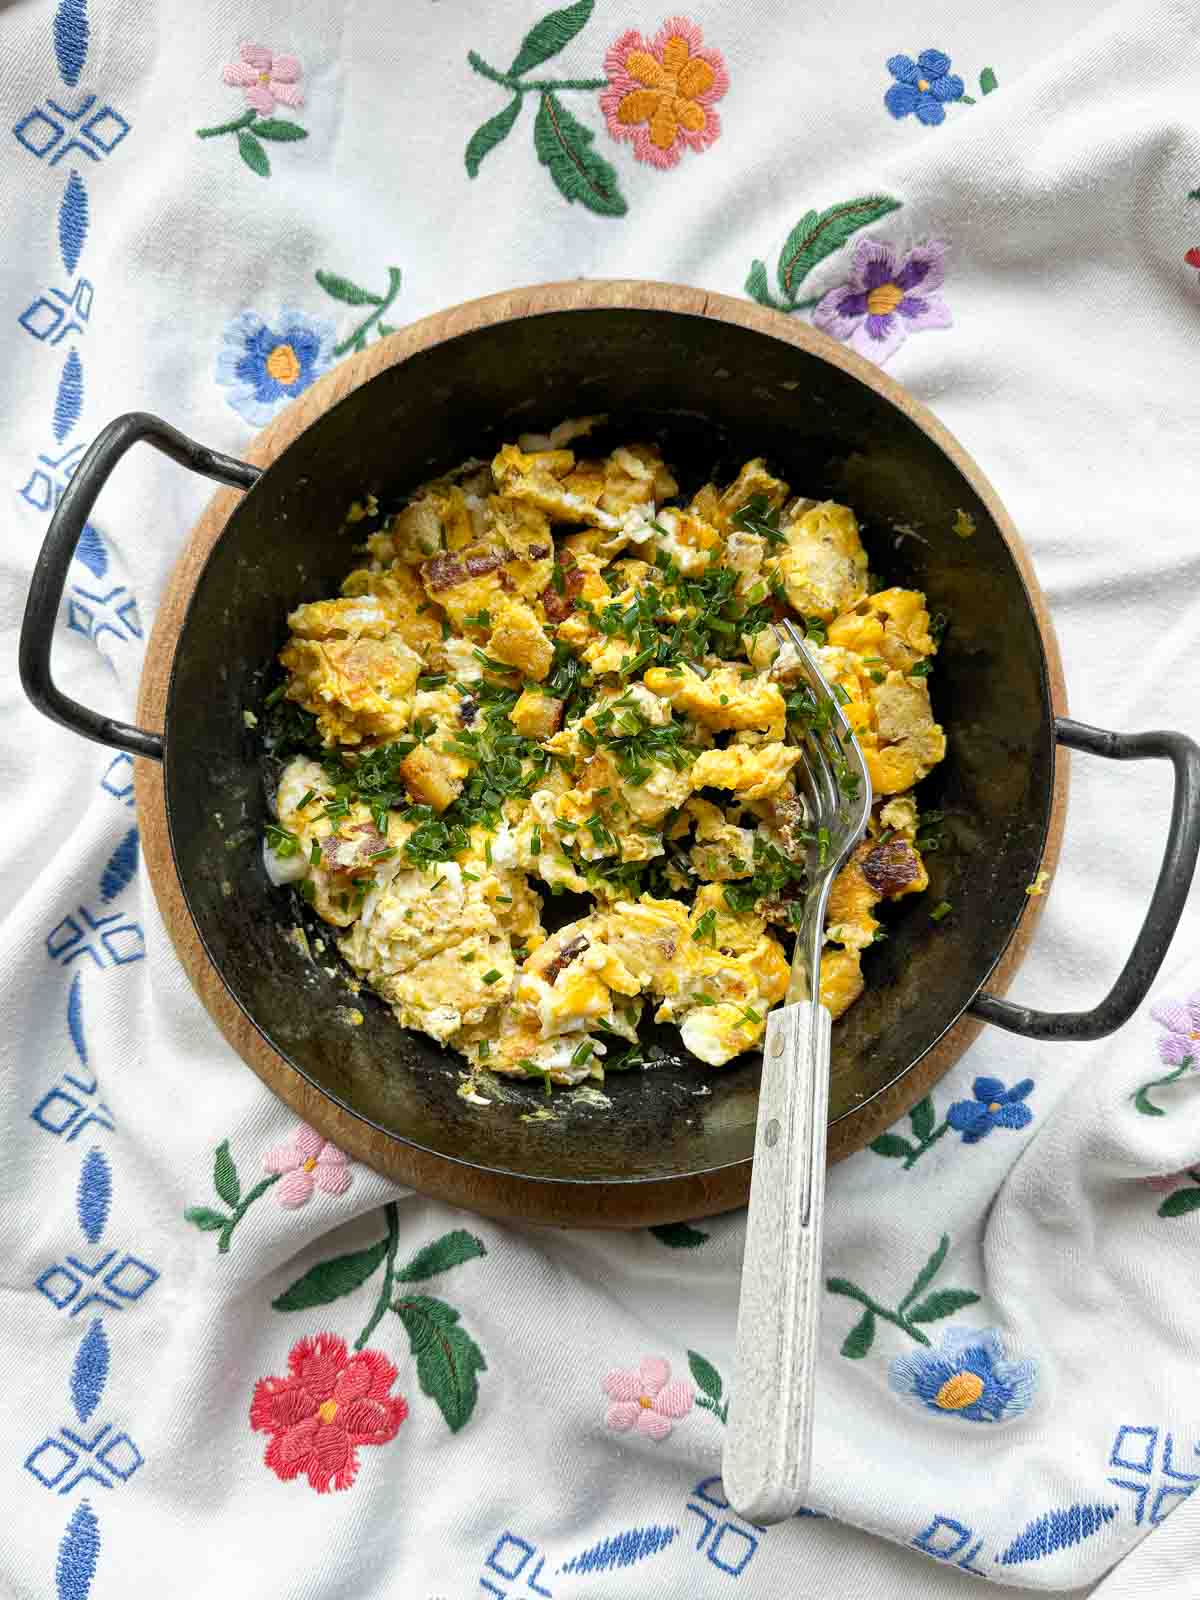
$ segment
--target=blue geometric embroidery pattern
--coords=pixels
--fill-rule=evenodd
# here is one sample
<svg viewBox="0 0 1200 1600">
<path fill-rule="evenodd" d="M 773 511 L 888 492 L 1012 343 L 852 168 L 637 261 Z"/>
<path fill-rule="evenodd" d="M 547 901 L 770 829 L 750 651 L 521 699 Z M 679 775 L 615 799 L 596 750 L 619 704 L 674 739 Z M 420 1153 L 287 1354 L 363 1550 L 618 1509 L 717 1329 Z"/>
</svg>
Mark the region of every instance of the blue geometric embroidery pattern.
<svg viewBox="0 0 1200 1600">
<path fill-rule="evenodd" d="M 60 74 L 69 88 L 77 86 L 87 55 L 89 35 L 86 0 L 61 0 L 53 22 L 54 47 Z"/>
<path fill-rule="evenodd" d="M 1153 1482 L 1155 1459 L 1160 1431 L 1157 1426 L 1126 1426 L 1120 1428 L 1114 1439 L 1108 1465 L 1136 1474 L 1145 1481 L 1139 1482 L 1111 1476 L 1106 1480 L 1110 1485 L 1132 1492 L 1135 1502 L 1134 1522 L 1139 1526 L 1146 1517 L 1146 1505 Z M 1165 1434 L 1160 1471 L 1170 1481 L 1159 1485 L 1151 1503 L 1148 1520 L 1152 1526 L 1161 1522 L 1178 1501 L 1189 1497 L 1200 1480 L 1200 1474 L 1187 1473 L 1176 1467 L 1173 1460 L 1174 1441 L 1171 1432 Z M 1200 1445 L 1196 1445 L 1196 1453 L 1200 1455 Z"/>
<path fill-rule="evenodd" d="M 65 188 L 59 211 L 58 230 L 61 255 L 66 271 L 74 275 L 86 238 L 89 220 L 89 206 L 86 188 L 77 171 L 72 170 Z"/>
<path fill-rule="evenodd" d="M 913 1546 L 938 1560 L 952 1562 L 963 1570 L 982 1576 L 983 1572 L 972 1564 L 982 1548 L 983 1540 L 977 1540 L 971 1549 L 962 1555 L 963 1550 L 972 1538 L 972 1530 L 956 1520 L 939 1514 L 934 1516 L 930 1524 L 910 1541 Z"/>
<path fill-rule="evenodd" d="M 18 318 L 18 323 L 35 339 L 57 345 L 70 333 L 83 334 L 90 315 L 94 297 L 94 287 L 89 279 L 80 277 L 69 293 L 52 287 L 47 294 L 40 294 Z"/>
<path fill-rule="evenodd" d="M 101 901 L 108 904 L 130 883 L 136 874 L 138 862 L 138 830 L 132 827 L 112 853 L 101 877 L 99 888 Z"/>
<path fill-rule="evenodd" d="M 82 1166 L 77 1194 L 77 1213 L 81 1229 L 90 1243 L 98 1243 L 106 1225 L 112 1194 L 112 1176 L 108 1161 L 98 1148 L 93 1148 L 85 1158 Z"/>
<path fill-rule="evenodd" d="M 113 1424 L 104 1424 L 90 1440 L 84 1439 L 63 1424 L 59 1430 L 60 1437 L 48 1436 L 32 1450 L 23 1463 L 26 1469 L 47 1488 L 57 1488 L 60 1495 L 67 1494 L 86 1478 L 91 1478 L 106 1489 L 113 1488 L 116 1481 L 126 1482 L 145 1462 L 134 1441 L 124 1431 L 108 1439 Z M 71 1477 L 67 1477 L 85 1456 L 93 1458 Z"/>
<path fill-rule="evenodd" d="M 98 968 L 103 969 L 108 965 L 123 965 L 133 963 L 145 958 L 144 936 L 139 924 L 131 919 L 122 920 L 125 914 L 118 912 L 95 918 L 80 905 L 77 910 L 83 925 L 72 915 L 67 916 L 47 935 L 46 946 L 49 957 L 65 966 L 82 955 L 90 956 Z M 88 932 L 100 935 L 96 942 L 87 938 Z"/>
<path fill-rule="evenodd" d="M 552 1592 L 540 1584 L 545 1558 L 532 1543 L 507 1530 L 499 1537 L 484 1563 L 484 1570 L 510 1581 L 522 1578 L 529 1595 L 550 1596 Z M 516 1599 L 515 1593 L 500 1588 L 489 1579 L 480 1577 L 480 1590 L 485 1594 Z M 529 1563 L 536 1557 L 536 1567 L 530 1568 Z"/>
<path fill-rule="evenodd" d="M 95 577 L 103 577 L 108 568 L 108 557 L 100 532 L 89 522 L 84 525 L 73 557 L 90 570 Z"/>
<path fill-rule="evenodd" d="M 1071 1547 L 1094 1535 L 1117 1515 L 1118 1506 L 1097 1504 L 1077 1504 L 1068 1508 L 1052 1510 L 1031 1522 L 995 1560 L 1002 1565 L 1013 1565 L 1044 1558 L 1062 1549 Z"/>
<path fill-rule="evenodd" d="M 46 1093 L 31 1112 L 31 1118 L 46 1131 L 61 1136 L 65 1135 L 67 1142 L 73 1142 L 86 1127 L 92 1124 L 112 1132 L 114 1128 L 111 1111 L 103 1101 L 97 1101 L 94 1109 L 89 1108 L 65 1091 L 55 1087 Z M 66 1113 L 52 1109 L 57 1103 L 67 1107 Z"/>
<path fill-rule="evenodd" d="M 92 1323 L 78 1349 L 70 1381 L 71 1398 L 80 1423 L 86 1423 L 99 1404 L 108 1375 L 110 1359 L 108 1340 L 101 1320 L 97 1318 Z"/>
<path fill-rule="evenodd" d="M 689 1500 L 685 1509 L 699 1516 L 704 1525 L 695 1546 L 696 1551 L 703 1549 L 708 1560 L 715 1568 L 734 1576 L 740 1576 L 756 1553 L 759 1542 L 748 1528 L 764 1531 L 761 1525 L 750 1523 L 748 1527 L 733 1519 L 735 1513 L 721 1523 L 698 1505 Z M 706 1504 L 720 1511 L 730 1511 L 719 1476 L 704 1478 L 691 1492 Z"/>
<path fill-rule="evenodd" d="M 73 150 L 80 152 L 94 162 L 99 162 L 116 148 L 131 130 L 131 124 L 108 103 L 92 113 L 97 98 L 94 94 L 86 96 L 78 107 L 69 108 L 48 97 L 45 103 L 47 110 L 35 106 L 14 126 L 13 132 L 19 143 L 40 160 L 50 155 L 49 165 L 54 166 Z M 73 133 L 62 143 L 67 126 L 81 123 L 77 133 Z M 80 121 L 91 111 L 85 122 Z"/>
<path fill-rule="evenodd" d="M 143 634 L 135 599 L 123 585 L 116 586 L 105 594 L 97 594 L 78 585 L 73 585 L 72 596 L 68 602 L 67 627 L 96 643 L 107 632 L 123 643 L 132 638 L 142 639 Z M 116 622 L 104 619 L 106 610 Z M 81 601 L 91 602 L 90 607 Z"/>
<path fill-rule="evenodd" d="M 119 753 L 110 763 L 100 781 L 100 787 L 132 809 L 134 802 L 133 761 L 128 754 Z"/>
<path fill-rule="evenodd" d="M 37 460 L 39 464 L 33 468 L 26 484 L 18 491 L 24 500 L 36 511 L 47 513 L 58 504 L 77 463 L 76 459 L 85 446 L 78 442 L 58 457 L 45 453 L 39 453 Z M 70 419 L 64 429 L 64 437 L 75 419 Z M 57 432 L 59 418 L 56 404 L 55 428 Z"/>
<path fill-rule="evenodd" d="M 73 1255 L 68 1255 L 65 1263 L 57 1263 L 43 1271 L 35 1281 L 35 1287 L 59 1310 L 72 1306 L 68 1315 L 72 1318 L 95 1303 L 116 1311 L 140 1300 L 159 1278 L 159 1271 L 128 1252 L 122 1255 L 116 1266 L 109 1268 L 118 1253 L 114 1248 L 93 1264 L 84 1263 Z M 101 1272 L 105 1272 L 100 1285 L 120 1298 L 115 1299 L 96 1288 L 74 1303 L 86 1279 L 94 1281 Z"/>
<path fill-rule="evenodd" d="M 598 1542 L 560 1566 L 558 1571 L 566 1573 L 583 1573 L 604 1572 L 628 1567 L 668 1547 L 682 1531 L 678 1526 L 651 1525 L 646 1527 L 629 1529 Z"/>
<path fill-rule="evenodd" d="M 60 1544 L 56 1572 L 57 1600 L 87 1600 L 96 1570 L 101 1546 L 98 1521 L 87 1500 L 82 1500 L 72 1516 Z"/>
<path fill-rule="evenodd" d="M 60 445 L 78 420 L 82 410 L 83 400 L 83 370 L 81 361 L 76 350 L 72 348 L 67 355 L 60 378 L 53 414 L 53 430 L 57 441 Z M 90 312 L 90 299 L 87 306 Z"/>
</svg>

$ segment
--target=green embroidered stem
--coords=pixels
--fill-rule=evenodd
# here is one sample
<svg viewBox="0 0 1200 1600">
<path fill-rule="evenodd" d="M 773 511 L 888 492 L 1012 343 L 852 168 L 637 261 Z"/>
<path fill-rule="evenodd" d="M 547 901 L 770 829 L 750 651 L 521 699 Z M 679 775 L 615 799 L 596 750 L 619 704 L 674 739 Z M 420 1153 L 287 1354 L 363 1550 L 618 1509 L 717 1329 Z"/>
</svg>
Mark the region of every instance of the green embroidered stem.
<svg viewBox="0 0 1200 1600">
<path fill-rule="evenodd" d="M 228 133 L 234 133 L 250 126 L 256 118 L 257 112 L 252 108 L 238 119 L 216 126 L 196 130 L 197 136 L 201 138 L 209 138 Z"/>
<path fill-rule="evenodd" d="M 708 1410 L 718 1418 L 723 1425 L 727 1423 L 728 1402 L 722 1405 L 717 1403 L 704 1394 L 696 1395 L 695 1403 L 698 1408 Z"/>
<path fill-rule="evenodd" d="M 399 289 L 401 281 L 401 271 L 389 266 L 389 287 L 384 297 L 350 335 L 333 349 L 334 356 L 340 357 L 346 354 L 350 349 L 361 350 L 365 348 L 367 335 L 392 303 Z M 385 331 L 384 325 L 380 323 L 381 334 Z"/>
<path fill-rule="evenodd" d="M 526 80 L 508 73 L 499 72 L 472 49 L 468 54 L 469 64 L 478 74 L 518 94 L 523 94 L 528 91 L 539 92 L 550 92 L 560 90 L 600 90 L 608 87 L 609 80 L 605 78 L 594 79 Z"/>
<path fill-rule="evenodd" d="M 871 1312 L 896 1326 L 922 1345 L 929 1346 L 931 1342 L 924 1334 L 897 1311 L 892 1311 L 884 1307 L 855 1285 L 843 1279 L 831 1278 L 826 1281 L 827 1290 L 834 1293 L 841 1294 L 858 1302 Z"/>
<path fill-rule="evenodd" d="M 949 1122 L 944 1120 L 939 1126 L 934 1129 L 902 1163 L 902 1170 L 909 1170 L 917 1160 L 933 1146 L 949 1130 Z"/>
<path fill-rule="evenodd" d="M 1153 1101 L 1149 1097 L 1148 1091 L 1153 1088 L 1167 1085 L 1175 1081 L 1193 1066 L 1193 1058 L 1188 1055 L 1180 1065 L 1167 1075 L 1156 1080 L 1152 1080 L 1141 1086 L 1130 1098 L 1134 1100 L 1137 1110 L 1142 1114 L 1152 1116 L 1163 1116 L 1168 1114 Z"/>
<path fill-rule="evenodd" d="M 279 1180 L 282 1174 L 276 1173 L 268 1176 L 246 1194 L 235 1208 L 232 1214 L 221 1230 L 218 1242 L 218 1253 L 228 1253 L 232 1232 L 240 1222 L 251 1205 Z"/>
<path fill-rule="evenodd" d="M 389 1307 L 393 1282 L 395 1258 L 398 1246 L 398 1208 L 396 1202 L 389 1202 L 385 1208 L 387 1227 L 387 1248 L 384 1277 L 380 1293 L 370 1318 L 355 1343 L 354 1350 L 362 1350 Z"/>
</svg>

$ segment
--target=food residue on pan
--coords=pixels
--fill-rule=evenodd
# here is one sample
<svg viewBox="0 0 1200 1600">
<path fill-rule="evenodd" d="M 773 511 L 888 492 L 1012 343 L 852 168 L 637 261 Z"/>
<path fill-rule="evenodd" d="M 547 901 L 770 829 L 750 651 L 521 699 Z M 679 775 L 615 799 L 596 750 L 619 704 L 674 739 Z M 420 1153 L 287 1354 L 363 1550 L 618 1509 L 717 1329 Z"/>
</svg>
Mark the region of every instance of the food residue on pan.
<svg viewBox="0 0 1200 1600">
<path fill-rule="evenodd" d="M 287 677 L 266 699 L 267 747 L 285 757 L 262 855 L 273 882 L 292 885 L 333 930 L 345 962 L 411 1027 L 462 1053 L 470 1072 L 458 1093 L 477 1105 L 482 1073 L 569 1084 L 648 1064 L 637 1039 L 644 1018 L 674 1026 L 691 1055 L 717 1066 L 761 1045 L 766 1014 L 787 992 L 790 944 L 802 897 L 808 815 L 795 781 L 800 736 L 821 710 L 803 683 L 794 647 L 779 644 L 770 624 L 788 616 L 803 630 L 861 745 L 876 794 L 869 829 L 831 888 L 820 996 L 836 1018 L 862 993 L 861 952 L 883 934 L 876 907 L 926 889 L 930 814 L 921 817 L 912 791 L 946 753 L 927 688 L 938 639 L 919 591 L 874 586 L 853 511 L 797 495 L 755 458 L 728 485 L 706 484 L 684 504 L 672 469 L 653 445 L 633 442 L 591 459 L 571 447 L 591 430 L 585 419 L 503 446 L 490 463 L 474 461 L 424 486 L 366 542 L 363 561 L 333 595 L 297 607 L 280 660 Z M 545 897 L 566 893 L 579 914 L 548 932 Z"/>
</svg>

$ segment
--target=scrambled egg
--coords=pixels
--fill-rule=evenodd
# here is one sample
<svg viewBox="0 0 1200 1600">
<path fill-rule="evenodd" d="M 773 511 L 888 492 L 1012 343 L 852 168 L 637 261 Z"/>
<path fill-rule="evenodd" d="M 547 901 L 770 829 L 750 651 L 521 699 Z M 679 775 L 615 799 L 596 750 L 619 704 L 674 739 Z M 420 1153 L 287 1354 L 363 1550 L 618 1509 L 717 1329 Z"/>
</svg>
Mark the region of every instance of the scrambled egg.
<svg viewBox="0 0 1200 1600">
<path fill-rule="evenodd" d="M 918 591 L 871 588 L 857 522 L 849 507 L 798 497 L 756 457 L 728 485 L 705 484 L 686 503 L 657 446 L 639 441 L 583 456 L 574 448 L 606 420 L 587 417 L 502 446 L 490 464 L 473 460 L 422 487 L 369 537 L 339 594 L 297 606 L 279 659 L 286 675 L 259 721 L 288 728 L 267 745 L 285 756 L 263 858 L 275 883 L 292 883 L 336 934 L 344 960 L 393 1010 L 399 1022 L 459 1051 L 471 1067 L 566 1084 L 638 1063 L 637 1028 L 644 1017 L 675 1026 L 691 1055 L 717 1066 L 761 1045 L 767 1013 L 788 990 L 790 926 L 808 817 L 795 781 L 805 714 L 795 649 L 778 643 L 769 623 L 788 613 L 804 619 L 821 665 L 861 742 L 877 798 L 868 832 L 830 889 L 820 997 L 837 1017 L 862 993 L 861 953 L 881 934 L 880 905 L 927 888 L 915 787 L 946 753 L 927 690 L 937 634 Z M 547 895 L 587 896 L 586 914 L 546 925 Z"/>
</svg>

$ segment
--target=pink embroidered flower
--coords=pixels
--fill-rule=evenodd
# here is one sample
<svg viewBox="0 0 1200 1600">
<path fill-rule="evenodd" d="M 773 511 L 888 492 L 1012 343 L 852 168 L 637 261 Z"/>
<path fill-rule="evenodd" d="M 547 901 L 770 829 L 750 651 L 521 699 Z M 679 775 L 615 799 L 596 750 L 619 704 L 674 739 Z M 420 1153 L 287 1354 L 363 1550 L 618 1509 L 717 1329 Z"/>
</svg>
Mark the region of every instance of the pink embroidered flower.
<svg viewBox="0 0 1200 1600">
<path fill-rule="evenodd" d="M 609 84 L 599 99 L 612 138 L 633 141 L 635 157 L 664 169 L 677 165 L 684 145 L 700 154 L 718 138 L 722 127 L 713 105 L 726 93 L 730 80 L 720 51 L 702 48 L 703 35 L 699 26 L 685 17 L 669 17 L 649 44 L 636 29 L 627 31 L 616 40 L 604 57 Z"/>
<path fill-rule="evenodd" d="M 900 261 L 895 250 L 881 240 L 862 238 L 855 247 L 851 274 L 847 281 L 825 294 L 812 313 L 813 325 L 877 363 L 886 362 L 904 342 L 910 332 L 952 326 L 952 314 L 938 292 L 944 283 L 946 245 L 939 240 L 915 247 Z"/>
<path fill-rule="evenodd" d="M 327 1332 L 299 1339 L 288 1356 L 289 1377 L 266 1377 L 256 1382 L 249 1415 L 251 1429 L 272 1435 L 263 1460 L 285 1482 L 305 1472 L 313 1488 L 322 1493 L 349 1488 L 358 1471 L 357 1446 L 383 1444 L 394 1438 L 408 1411 L 405 1398 L 388 1394 L 398 1369 L 380 1352 L 369 1348 L 349 1357 L 344 1340 Z"/>
<path fill-rule="evenodd" d="M 1153 1191 L 1166 1193 L 1172 1191 L 1180 1184 L 1186 1181 L 1196 1181 L 1196 1169 L 1185 1169 L 1176 1173 L 1153 1176 L 1148 1176 L 1141 1181 Z"/>
<path fill-rule="evenodd" d="M 293 108 L 304 104 L 304 95 L 297 86 L 303 69 L 297 58 L 287 54 L 276 54 L 266 47 L 245 41 L 240 47 L 240 62 L 225 65 L 222 71 L 222 79 L 227 85 L 242 88 L 247 104 L 259 113 L 268 114 L 274 109 L 276 101 Z"/>
<path fill-rule="evenodd" d="M 1157 1041 L 1161 1060 L 1168 1066 L 1179 1067 L 1189 1063 L 1194 1070 L 1200 1070 L 1200 991 L 1196 991 L 1183 1001 L 1171 1001 L 1151 1008 L 1151 1017 L 1168 1031 Z"/>
<path fill-rule="evenodd" d="M 690 1384 L 680 1380 L 670 1381 L 670 1364 L 661 1357 L 643 1357 L 637 1372 L 614 1369 L 603 1380 L 602 1387 L 613 1403 L 609 1407 L 604 1421 L 611 1430 L 624 1432 L 633 1428 L 657 1442 L 669 1436 L 675 1422 L 686 1416 L 693 1407 L 694 1391 Z"/>
<path fill-rule="evenodd" d="M 293 1210 L 311 1200 L 315 1187 L 330 1195 L 341 1195 L 350 1188 L 351 1178 L 346 1155 L 307 1125 L 301 1123 L 293 1133 L 291 1143 L 269 1151 L 264 1158 L 265 1171 L 284 1174 L 275 1188 L 276 1199 L 282 1207 Z"/>
</svg>

